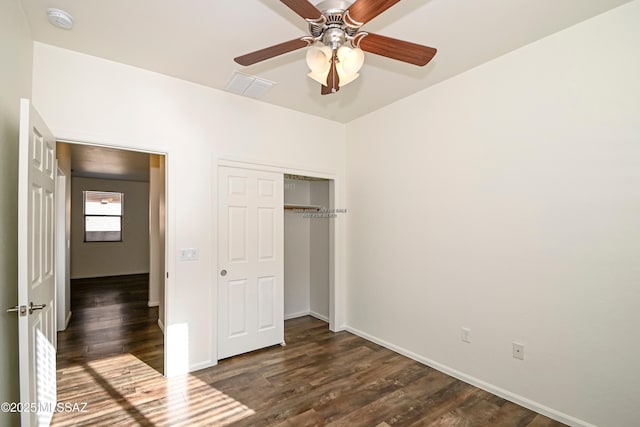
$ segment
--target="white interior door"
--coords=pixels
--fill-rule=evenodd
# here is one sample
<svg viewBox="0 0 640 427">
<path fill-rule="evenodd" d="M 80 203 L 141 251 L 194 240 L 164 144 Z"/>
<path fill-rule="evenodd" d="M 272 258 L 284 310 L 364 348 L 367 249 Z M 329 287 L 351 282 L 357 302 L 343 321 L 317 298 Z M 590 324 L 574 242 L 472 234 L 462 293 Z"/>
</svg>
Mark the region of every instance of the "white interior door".
<svg viewBox="0 0 640 427">
<path fill-rule="evenodd" d="M 218 237 L 219 252 L 218 299 L 218 359 L 224 358 L 277 344 L 284 344 L 284 246 L 283 174 L 227 167 L 219 167 L 218 174 L 219 214 Z"/>
<path fill-rule="evenodd" d="M 19 353 L 20 397 L 23 405 L 29 404 L 29 412 L 22 411 L 21 425 L 25 427 L 50 425 L 56 399 L 56 329 L 54 303 L 55 289 L 55 240 L 54 203 L 56 164 L 56 145 L 53 136 L 28 100 L 22 99 L 20 109 L 18 217 L 18 304 L 19 326 Z"/>
</svg>

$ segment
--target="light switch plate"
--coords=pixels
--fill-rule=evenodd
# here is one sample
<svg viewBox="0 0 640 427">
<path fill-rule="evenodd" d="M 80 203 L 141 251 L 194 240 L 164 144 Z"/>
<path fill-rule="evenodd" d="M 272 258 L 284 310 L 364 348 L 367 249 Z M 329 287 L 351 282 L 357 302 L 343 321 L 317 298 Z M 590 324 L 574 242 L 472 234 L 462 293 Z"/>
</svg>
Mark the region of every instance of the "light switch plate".
<svg viewBox="0 0 640 427">
<path fill-rule="evenodd" d="M 183 261 L 195 261 L 199 259 L 199 250 L 196 248 L 184 248 L 180 249 L 180 260 Z"/>
</svg>

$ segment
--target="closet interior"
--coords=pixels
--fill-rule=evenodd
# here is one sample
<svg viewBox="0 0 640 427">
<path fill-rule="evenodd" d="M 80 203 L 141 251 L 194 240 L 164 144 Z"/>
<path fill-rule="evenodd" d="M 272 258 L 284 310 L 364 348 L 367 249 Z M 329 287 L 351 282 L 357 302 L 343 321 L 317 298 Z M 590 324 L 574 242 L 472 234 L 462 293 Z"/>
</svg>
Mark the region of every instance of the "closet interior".
<svg viewBox="0 0 640 427">
<path fill-rule="evenodd" d="M 285 175 L 284 185 L 284 297 L 285 319 L 310 315 L 328 322 L 329 316 L 329 299 L 330 269 L 329 265 L 330 247 L 330 217 L 327 213 L 330 205 L 330 180 L 292 175 Z"/>
</svg>

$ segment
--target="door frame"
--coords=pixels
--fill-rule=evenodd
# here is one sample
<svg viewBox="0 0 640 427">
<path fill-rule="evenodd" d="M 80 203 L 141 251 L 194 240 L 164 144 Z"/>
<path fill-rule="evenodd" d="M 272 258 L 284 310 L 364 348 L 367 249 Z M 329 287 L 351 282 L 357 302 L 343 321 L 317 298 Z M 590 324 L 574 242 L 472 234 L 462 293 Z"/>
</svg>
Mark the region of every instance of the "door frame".
<svg viewBox="0 0 640 427">
<path fill-rule="evenodd" d="M 212 201 L 218 204 L 218 167 L 230 167 L 277 173 L 298 175 L 329 180 L 329 210 L 332 211 L 337 208 L 336 202 L 338 198 L 337 195 L 344 184 L 337 173 L 324 171 L 306 169 L 297 167 L 237 159 L 230 157 L 218 157 L 214 155 L 212 161 L 212 190 L 213 194 Z M 342 262 L 338 253 L 338 227 L 336 227 L 336 220 L 331 220 L 329 227 L 329 329 L 335 333 L 344 329 L 339 315 L 342 311 L 343 298 L 341 298 L 342 282 L 339 278 L 338 271 L 342 271 Z M 218 272 L 220 268 L 217 250 L 219 220 L 217 209 L 212 209 L 212 213 L 215 217 L 214 221 L 215 227 L 212 227 L 212 246 L 216 250 L 215 263 L 215 268 L 212 273 L 212 279 L 217 291 L 218 281 Z M 212 342 L 212 353 L 218 361 L 217 338 L 218 303 L 217 298 L 217 292 L 212 292 L 211 324 L 217 326 L 211 329 L 215 336 Z"/>
<path fill-rule="evenodd" d="M 168 323 L 170 309 L 169 306 L 169 270 L 173 271 L 173 259 L 167 255 L 172 251 L 173 237 L 172 228 L 169 226 L 173 217 L 173 213 L 170 208 L 170 196 L 169 175 L 170 153 L 156 150 L 128 146 L 94 142 L 84 139 L 56 138 L 56 142 L 79 145 L 83 145 L 138 152 L 149 154 L 161 155 L 165 158 L 164 178 L 165 200 L 165 219 L 164 224 L 165 228 L 164 251 L 165 266 L 164 279 L 164 319 L 161 319 L 165 328 Z M 163 329 L 163 353 L 164 363 L 163 376 L 166 377 L 170 376 L 171 372 L 168 373 L 168 343 L 166 329 Z M 69 175 L 68 179 L 72 179 Z"/>
<path fill-rule="evenodd" d="M 56 179 L 56 213 L 55 218 L 56 226 L 56 248 L 55 252 L 56 262 L 56 306 L 57 332 L 65 330 L 70 320 L 71 315 L 70 306 L 65 303 L 68 299 L 70 275 L 69 264 L 70 256 L 67 225 L 68 219 L 68 213 L 66 208 L 67 186 L 68 179 L 70 179 L 58 165 Z"/>
</svg>

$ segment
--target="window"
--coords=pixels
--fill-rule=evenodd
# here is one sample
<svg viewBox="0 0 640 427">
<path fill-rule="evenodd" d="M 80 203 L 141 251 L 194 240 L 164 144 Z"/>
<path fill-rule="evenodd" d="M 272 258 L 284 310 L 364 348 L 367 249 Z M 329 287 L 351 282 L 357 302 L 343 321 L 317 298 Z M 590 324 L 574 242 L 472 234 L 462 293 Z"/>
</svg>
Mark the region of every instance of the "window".
<svg viewBox="0 0 640 427">
<path fill-rule="evenodd" d="M 85 242 L 107 242 L 122 241 L 122 226 L 123 204 L 124 193 L 114 192 L 89 191 L 83 191 L 84 205 L 84 238 Z"/>
</svg>

